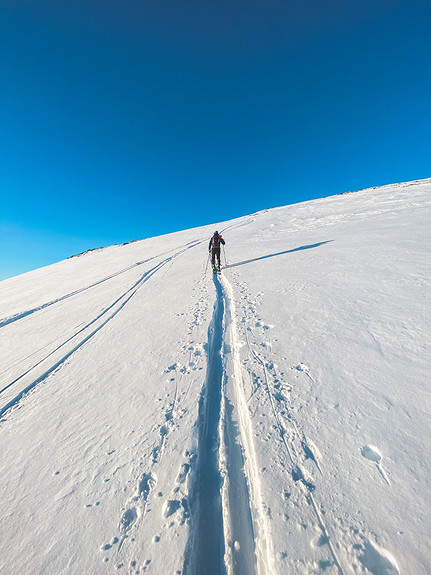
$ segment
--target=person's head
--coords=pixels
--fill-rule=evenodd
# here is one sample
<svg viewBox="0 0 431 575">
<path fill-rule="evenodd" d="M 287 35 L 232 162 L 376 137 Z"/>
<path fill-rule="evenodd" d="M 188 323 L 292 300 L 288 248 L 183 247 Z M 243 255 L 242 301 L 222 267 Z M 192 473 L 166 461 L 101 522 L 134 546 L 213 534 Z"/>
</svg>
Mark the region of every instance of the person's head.
<svg viewBox="0 0 431 575">
<path fill-rule="evenodd" d="M 219 235 L 218 231 L 215 231 L 214 234 L 214 236 Z"/>
</svg>

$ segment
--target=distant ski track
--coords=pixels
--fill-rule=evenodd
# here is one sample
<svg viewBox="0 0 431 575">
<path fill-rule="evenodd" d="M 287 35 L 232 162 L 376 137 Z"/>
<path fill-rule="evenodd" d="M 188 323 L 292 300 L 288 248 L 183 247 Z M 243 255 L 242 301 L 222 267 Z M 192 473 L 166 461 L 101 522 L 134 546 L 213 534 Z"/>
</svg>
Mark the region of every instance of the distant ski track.
<svg viewBox="0 0 431 575">
<path fill-rule="evenodd" d="M 0 328 L 24 318 L 34 313 L 45 309 L 53 305 L 64 301 L 72 297 L 83 293 L 103 283 L 149 262 L 165 255 L 170 252 L 168 251 L 135 263 L 125 268 L 107 276 L 85 287 L 76 290 L 30 310 L 29 310 L 15 314 L 7 318 L 0 319 Z M 185 249 L 189 249 L 198 245 L 205 240 L 201 239 L 199 240 L 194 240 L 187 243 Z"/>
<path fill-rule="evenodd" d="M 145 264 L 159 256 L 154 256 L 141 262 L 137 262 L 126 268 L 110 275 L 88 286 L 81 288 L 35 308 L 19 313 L 7 318 L 0 320 L 0 328 L 24 318 L 34 313 L 47 308 L 55 304 L 66 300 L 72 297 L 85 292 L 107 281 L 125 273 L 137 267 Z"/>
<path fill-rule="evenodd" d="M 221 229 L 222 234 L 223 233 L 227 231 L 231 231 L 248 225 L 254 221 L 256 217 L 252 216 L 248 216 L 250 217 L 244 218 L 244 220 L 234 224 L 232 224 L 226 227 Z"/>
<path fill-rule="evenodd" d="M 161 269 L 189 249 L 194 247 L 199 244 L 195 242 L 188 245 L 162 261 L 146 272 L 124 293 L 100 314 L 77 332 L 14 380 L 0 390 L 0 395 L 16 384 L 32 371 L 63 348 L 74 339 L 87 330 L 93 325 L 103 319 L 100 324 L 56 361 L 38 377 L 22 389 L 10 400 L 0 408 L 0 418 L 10 409 L 16 406 L 24 396 L 47 378 L 51 374 L 59 368 L 73 354 L 87 342 L 107 324 L 112 319 L 116 316 L 133 297 L 142 286 Z M 104 318 L 107 313 L 114 309 L 114 310 L 108 317 Z M 110 276 L 108 279 L 115 276 Z"/>
</svg>

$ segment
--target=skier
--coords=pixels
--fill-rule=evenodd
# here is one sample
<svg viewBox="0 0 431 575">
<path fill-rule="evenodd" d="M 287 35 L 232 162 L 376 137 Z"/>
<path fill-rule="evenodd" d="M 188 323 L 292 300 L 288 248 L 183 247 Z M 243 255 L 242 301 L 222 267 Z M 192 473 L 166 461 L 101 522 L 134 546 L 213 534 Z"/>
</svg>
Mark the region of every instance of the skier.
<svg viewBox="0 0 431 575">
<path fill-rule="evenodd" d="M 210 240 L 209 245 L 209 250 L 211 254 L 212 258 L 212 262 L 213 272 L 220 272 L 220 258 L 221 244 L 225 245 L 225 241 L 219 233 L 215 230 L 214 234 Z M 216 268 L 216 259 L 217 258 L 218 265 Z"/>
</svg>

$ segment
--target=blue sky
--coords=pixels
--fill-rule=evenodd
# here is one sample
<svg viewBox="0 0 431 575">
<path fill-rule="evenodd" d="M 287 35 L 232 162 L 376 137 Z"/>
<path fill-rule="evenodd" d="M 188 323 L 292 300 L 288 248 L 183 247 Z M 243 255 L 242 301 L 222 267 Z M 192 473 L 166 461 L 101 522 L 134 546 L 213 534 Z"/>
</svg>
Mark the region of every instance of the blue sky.
<svg viewBox="0 0 431 575">
<path fill-rule="evenodd" d="M 147 237 L 228 219 L 260 210 L 356 189 L 431 176 L 431 2 L 427 0 L 303 0 L 229 0 L 18 0 L 0 3 L 0 209 L 0 280 L 59 260 L 86 249 Z"/>
</svg>

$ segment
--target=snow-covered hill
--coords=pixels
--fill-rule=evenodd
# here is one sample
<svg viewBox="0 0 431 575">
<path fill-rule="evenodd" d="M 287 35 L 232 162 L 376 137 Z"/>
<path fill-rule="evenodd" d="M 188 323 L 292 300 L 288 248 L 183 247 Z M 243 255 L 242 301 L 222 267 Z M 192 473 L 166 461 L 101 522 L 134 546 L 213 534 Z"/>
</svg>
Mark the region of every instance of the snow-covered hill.
<svg viewBox="0 0 431 575">
<path fill-rule="evenodd" d="M 431 179 L 361 191 L 266 211 L 227 222 L 95 251 L 0 283 L 1 382 L 0 387 L 0 574 L 37 575 L 127 573 L 165 575 L 217 573 L 252 574 L 321 574 L 425 575 L 431 573 L 430 466 L 431 441 L 430 344 Z M 217 227 L 225 239 L 227 264 L 220 277 L 206 269 L 208 239 Z"/>
</svg>

